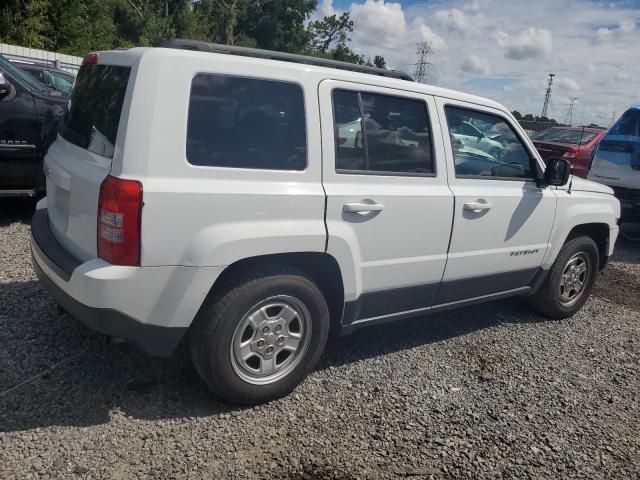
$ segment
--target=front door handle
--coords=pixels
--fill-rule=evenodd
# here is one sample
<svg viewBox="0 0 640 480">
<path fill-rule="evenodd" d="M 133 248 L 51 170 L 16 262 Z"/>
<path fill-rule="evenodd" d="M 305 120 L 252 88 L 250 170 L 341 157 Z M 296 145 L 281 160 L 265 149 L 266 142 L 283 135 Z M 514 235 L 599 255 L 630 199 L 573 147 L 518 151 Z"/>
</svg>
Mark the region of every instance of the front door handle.
<svg viewBox="0 0 640 480">
<path fill-rule="evenodd" d="M 484 211 L 489 210 L 492 208 L 492 204 L 485 201 L 472 201 L 474 202 L 470 202 L 464 203 L 464 209 L 476 212 Z"/>
<path fill-rule="evenodd" d="M 384 205 L 375 203 L 356 202 L 358 203 L 346 203 L 343 207 L 343 211 L 349 213 L 359 213 L 378 212 L 383 210 Z"/>
</svg>

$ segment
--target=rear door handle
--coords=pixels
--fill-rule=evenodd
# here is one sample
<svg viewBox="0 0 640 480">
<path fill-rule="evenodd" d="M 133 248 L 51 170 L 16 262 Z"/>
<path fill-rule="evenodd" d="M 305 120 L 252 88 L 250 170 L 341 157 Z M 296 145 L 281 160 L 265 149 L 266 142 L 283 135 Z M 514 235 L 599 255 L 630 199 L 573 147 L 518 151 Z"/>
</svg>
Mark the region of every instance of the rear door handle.
<svg viewBox="0 0 640 480">
<path fill-rule="evenodd" d="M 383 210 L 384 205 L 376 203 L 370 203 L 358 202 L 356 203 L 346 203 L 343 207 L 343 211 L 349 213 L 359 213 L 378 212 Z"/>
<path fill-rule="evenodd" d="M 464 203 L 464 209 L 476 212 L 482 211 L 489 210 L 492 208 L 492 204 L 485 201 L 473 201 L 475 202 L 470 202 Z"/>
</svg>

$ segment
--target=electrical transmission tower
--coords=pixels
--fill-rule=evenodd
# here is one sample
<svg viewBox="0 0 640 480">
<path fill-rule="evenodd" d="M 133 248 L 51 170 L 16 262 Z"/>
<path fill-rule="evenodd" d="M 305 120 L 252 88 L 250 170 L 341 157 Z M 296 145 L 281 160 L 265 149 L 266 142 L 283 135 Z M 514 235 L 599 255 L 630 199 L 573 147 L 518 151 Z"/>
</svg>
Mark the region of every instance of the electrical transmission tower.
<svg viewBox="0 0 640 480">
<path fill-rule="evenodd" d="M 569 99 L 570 101 L 568 111 L 565 118 L 565 122 L 564 123 L 570 125 L 568 126 L 572 126 L 572 122 L 574 110 L 575 103 L 578 98 L 579 97 L 570 97 Z"/>
<path fill-rule="evenodd" d="M 549 75 L 548 84 L 547 88 L 543 107 L 541 115 L 541 117 L 546 117 L 550 101 L 550 96 L 551 98 L 553 80 L 555 76 L 556 75 L 552 73 L 550 74 Z"/>
<path fill-rule="evenodd" d="M 417 49 L 416 53 L 417 57 L 416 68 L 414 76 L 414 80 L 419 83 L 424 83 L 428 76 L 427 72 L 427 68 L 433 65 L 427 60 L 433 53 L 432 43 L 428 41 L 424 41 L 417 44 Z"/>
</svg>

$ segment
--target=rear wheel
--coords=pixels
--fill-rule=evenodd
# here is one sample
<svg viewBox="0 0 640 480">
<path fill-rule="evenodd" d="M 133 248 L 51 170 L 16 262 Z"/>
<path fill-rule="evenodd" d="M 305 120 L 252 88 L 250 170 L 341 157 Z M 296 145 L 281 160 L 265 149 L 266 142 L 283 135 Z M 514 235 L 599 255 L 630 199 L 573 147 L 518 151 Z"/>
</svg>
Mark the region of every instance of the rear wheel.
<svg viewBox="0 0 640 480">
<path fill-rule="evenodd" d="M 229 402 L 240 404 L 253 404 L 265 402 L 284 396 L 293 390 L 313 368 L 322 354 L 329 330 L 329 314 L 327 305 L 321 292 L 311 280 L 295 270 L 286 270 L 247 279 L 212 302 L 194 326 L 191 339 L 192 358 L 198 371 L 211 390 Z"/>
<path fill-rule="evenodd" d="M 549 272 L 547 277 L 537 292 L 529 298 L 528 303 L 536 311 L 548 317 L 555 319 L 566 318 L 576 313 L 586 302 L 594 285 L 599 263 L 599 254 L 597 246 L 590 237 L 582 236 L 571 239 L 565 243 Z"/>
</svg>

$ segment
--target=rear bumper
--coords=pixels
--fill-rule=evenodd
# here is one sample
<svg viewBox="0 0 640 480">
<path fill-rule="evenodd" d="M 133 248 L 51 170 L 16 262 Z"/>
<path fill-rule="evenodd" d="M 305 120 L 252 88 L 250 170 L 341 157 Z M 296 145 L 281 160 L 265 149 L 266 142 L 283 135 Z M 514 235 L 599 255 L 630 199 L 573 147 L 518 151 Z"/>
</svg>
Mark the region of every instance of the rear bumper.
<svg viewBox="0 0 640 480">
<path fill-rule="evenodd" d="M 71 296 L 61 288 L 45 273 L 36 260 L 34 251 L 33 256 L 33 265 L 37 276 L 43 286 L 59 305 L 65 309 L 69 314 L 93 330 L 106 335 L 124 339 L 135 344 L 148 354 L 158 356 L 169 356 L 175 349 L 186 332 L 187 328 L 179 327 L 175 328 L 144 324 L 115 309 L 91 307 L 82 303 Z"/>
<path fill-rule="evenodd" d="M 111 265 L 100 259 L 94 259 L 84 262 L 74 258 L 55 238 L 50 228 L 46 209 L 36 210 L 32 224 L 31 248 L 34 269 L 42 285 L 67 312 L 92 329 L 103 334 L 124 339 L 137 345 L 148 354 L 159 356 L 168 356 L 175 350 L 201 306 L 205 297 L 222 268 L 202 268 L 173 266 L 159 267 L 128 267 Z"/>
</svg>

